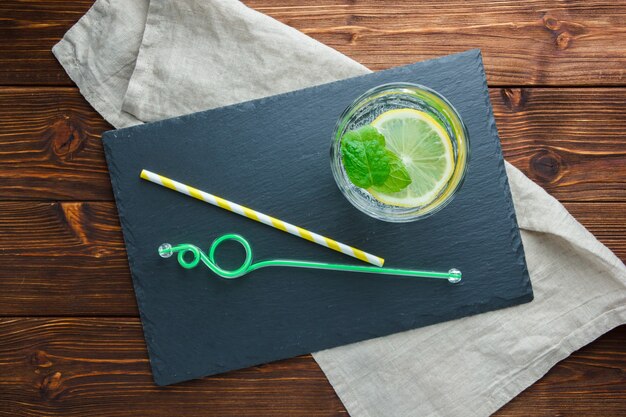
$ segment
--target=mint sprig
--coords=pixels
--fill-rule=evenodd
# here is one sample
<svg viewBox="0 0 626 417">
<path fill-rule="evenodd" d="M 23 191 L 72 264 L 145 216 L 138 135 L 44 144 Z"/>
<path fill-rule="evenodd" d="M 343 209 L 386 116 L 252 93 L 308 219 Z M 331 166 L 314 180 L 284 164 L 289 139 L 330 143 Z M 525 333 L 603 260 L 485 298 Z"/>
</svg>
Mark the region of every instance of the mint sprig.
<svg viewBox="0 0 626 417">
<path fill-rule="evenodd" d="M 349 131 L 342 137 L 341 144 L 342 163 L 350 181 L 358 187 L 366 189 L 372 188 L 382 193 L 392 193 L 400 191 L 408 186 L 412 181 L 406 167 L 398 156 L 385 147 L 385 138 L 377 129 L 369 124 L 358 129 Z"/>
<path fill-rule="evenodd" d="M 396 154 L 389 150 L 387 150 L 389 158 L 390 170 L 390 174 L 384 183 L 379 186 L 375 185 L 371 187 L 377 191 L 386 194 L 398 192 L 402 190 L 411 184 L 412 180 L 403 162 Z"/>
<path fill-rule="evenodd" d="M 382 185 L 389 178 L 390 169 L 389 156 L 385 147 L 385 137 L 373 127 L 368 125 L 348 132 L 342 137 L 341 146 L 342 161 L 346 172 L 351 182 L 357 186 L 366 189 L 376 185 Z"/>
</svg>

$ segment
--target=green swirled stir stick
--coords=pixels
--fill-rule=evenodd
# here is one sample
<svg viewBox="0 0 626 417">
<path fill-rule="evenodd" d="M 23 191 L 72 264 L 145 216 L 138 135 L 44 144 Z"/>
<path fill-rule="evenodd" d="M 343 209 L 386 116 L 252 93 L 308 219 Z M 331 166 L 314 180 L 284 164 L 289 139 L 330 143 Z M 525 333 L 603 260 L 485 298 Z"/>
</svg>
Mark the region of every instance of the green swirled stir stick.
<svg viewBox="0 0 626 417">
<path fill-rule="evenodd" d="M 290 267 L 342 271 L 380 274 L 413 277 L 441 279 L 445 279 L 454 284 L 460 282 L 462 278 L 461 271 L 453 268 L 446 272 L 437 272 L 353 265 L 338 264 L 292 260 L 269 260 L 253 263 L 251 246 L 247 240 L 238 234 L 225 234 L 214 241 L 207 256 L 198 246 L 190 244 L 182 244 L 174 246 L 168 243 L 162 244 L 158 249 L 159 255 L 164 258 L 168 258 L 176 253 L 179 264 L 186 269 L 195 268 L 201 261 L 216 274 L 223 278 L 230 279 L 238 278 L 258 269 L 266 267 Z M 239 243 L 244 247 L 246 254 L 243 264 L 238 268 L 231 270 L 222 269 L 215 261 L 215 253 L 218 246 L 223 242 L 229 240 L 233 240 Z M 185 259 L 187 252 L 194 257 L 190 260 Z"/>
</svg>

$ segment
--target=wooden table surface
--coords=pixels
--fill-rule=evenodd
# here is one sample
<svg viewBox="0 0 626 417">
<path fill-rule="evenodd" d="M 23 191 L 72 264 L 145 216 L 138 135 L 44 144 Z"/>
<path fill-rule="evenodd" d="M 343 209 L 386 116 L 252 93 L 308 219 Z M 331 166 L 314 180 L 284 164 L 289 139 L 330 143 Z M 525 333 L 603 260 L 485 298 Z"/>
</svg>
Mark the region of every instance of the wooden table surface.
<svg viewBox="0 0 626 417">
<path fill-rule="evenodd" d="M 92 0 L 1 0 L 0 11 L 0 415 L 120 416 L 125 415 L 176 416 L 347 416 L 347 412 L 310 355 L 163 388 L 153 384 L 100 138 L 110 126 L 87 104 L 49 50 L 90 7 Z M 246 4 L 296 28 L 376 70 L 478 47 L 483 51 L 491 95 L 505 157 L 562 202 L 572 214 L 614 252 L 626 261 L 626 1 L 501 1 L 259 0 L 245 0 Z M 626 416 L 626 326 L 621 326 L 567 358 L 496 414 L 500 416 Z"/>
</svg>

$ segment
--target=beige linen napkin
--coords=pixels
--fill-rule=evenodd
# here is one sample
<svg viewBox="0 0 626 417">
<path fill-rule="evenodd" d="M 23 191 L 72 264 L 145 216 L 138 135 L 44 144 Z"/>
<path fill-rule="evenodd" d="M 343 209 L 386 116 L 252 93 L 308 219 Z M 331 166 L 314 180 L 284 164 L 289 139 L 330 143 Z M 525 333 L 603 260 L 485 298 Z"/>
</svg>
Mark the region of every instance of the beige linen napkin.
<svg viewBox="0 0 626 417">
<path fill-rule="evenodd" d="M 315 353 L 315 357 L 352 417 L 409 416 L 488 416 L 544 374 L 555 363 L 612 328 L 626 322 L 626 266 L 583 227 L 553 198 L 511 165 L 506 165 L 535 295 L 531 303 Z M 368 69 L 303 34 L 233 0 L 135 0 L 99 0 L 52 50 L 93 107 L 115 126 L 120 127 L 201 110 L 367 73 Z"/>
</svg>

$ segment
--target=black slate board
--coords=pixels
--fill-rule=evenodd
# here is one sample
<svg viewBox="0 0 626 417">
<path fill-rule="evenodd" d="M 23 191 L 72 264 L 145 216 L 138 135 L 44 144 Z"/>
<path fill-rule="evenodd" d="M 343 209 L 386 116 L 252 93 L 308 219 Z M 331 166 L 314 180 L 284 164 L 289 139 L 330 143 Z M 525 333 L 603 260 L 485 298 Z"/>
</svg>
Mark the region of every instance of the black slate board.
<svg viewBox="0 0 626 417">
<path fill-rule="evenodd" d="M 530 301 L 532 292 L 490 102 L 480 52 L 476 50 L 258 100 L 135 127 L 104 133 L 103 140 L 155 381 L 163 385 L 281 359 Z M 471 137 L 471 160 L 468 175 L 460 193 L 448 207 L 426 220 L 405 224 L 385 223 L 368 217 L 351 206 L 340 193 L 332 178 L 329 162 L 330 138 L 338 116 L 358 95 L 379 84 L 402 81 L 423 84 L 440 92 L 452 102 L 466 123 Z M 228 232 L 240 233 L 252 243 L 255 259 L 288 258 L 359 264 L 358 261 L 140 179 L 142 167 L 336 239 L 385 258 L 387 266 L 441 270 L 457 267 L 464 272 L 464 282 L 454 285 L 438 280 L 416 280 L 361 274 L 279 268 L 263 269 L 235 281 L 220 280 L 204 267 L 186 271 L 173 259 L 161 259 L 155 251 L 161 242 L 197 244 L 207 250 L 212 240 Z M 234 244 L 217 257 L 224 267 L 240 264 L 242 251 Z"/>
</svg>

